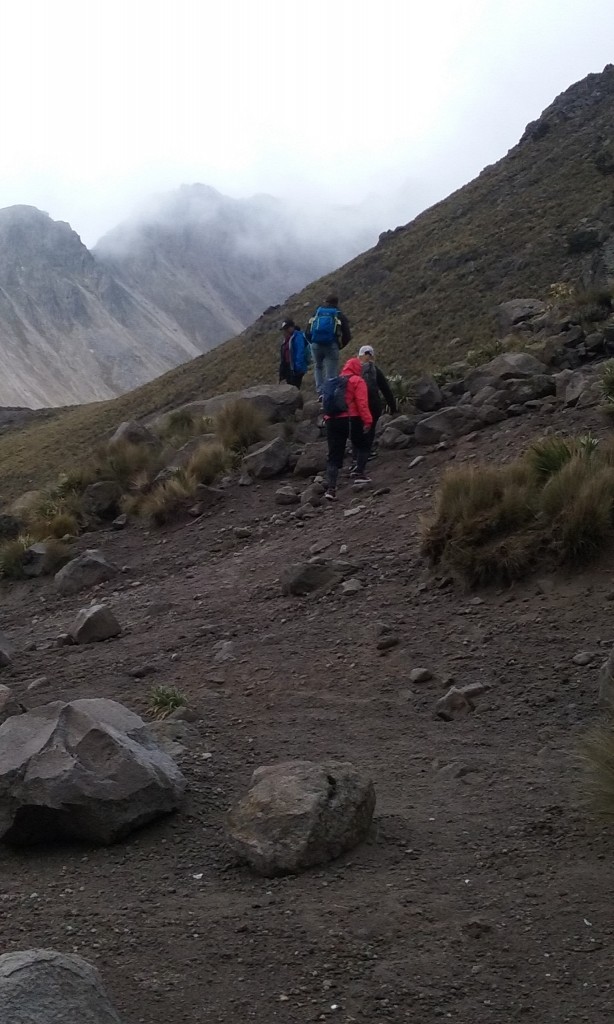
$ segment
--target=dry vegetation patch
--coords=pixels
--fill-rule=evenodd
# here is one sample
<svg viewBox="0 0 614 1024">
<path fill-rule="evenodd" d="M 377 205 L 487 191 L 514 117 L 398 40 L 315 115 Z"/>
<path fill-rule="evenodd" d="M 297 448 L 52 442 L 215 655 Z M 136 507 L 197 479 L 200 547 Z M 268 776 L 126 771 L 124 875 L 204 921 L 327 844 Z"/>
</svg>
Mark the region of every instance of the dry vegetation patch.
<svg viewBox="0 0 614 1024">
<path fill-rule="evenodd" d="M 609 546 L 614 536 L 614 446 L 610 443 L 602 444 L 590 435 L 578 438 L 548 437 L 534 443 L 522 457 L 504 466 L 496 467 L 485 465 L 453 469 L 444 476 L 437 498 L 433 517 L 423 528 L 423 551 L 434 565 L 440 565 L 462 579 L 467 585 L 506 584 L 527 574 L 542 564 L 578 566 L 590 562 Z"/>
</svg>

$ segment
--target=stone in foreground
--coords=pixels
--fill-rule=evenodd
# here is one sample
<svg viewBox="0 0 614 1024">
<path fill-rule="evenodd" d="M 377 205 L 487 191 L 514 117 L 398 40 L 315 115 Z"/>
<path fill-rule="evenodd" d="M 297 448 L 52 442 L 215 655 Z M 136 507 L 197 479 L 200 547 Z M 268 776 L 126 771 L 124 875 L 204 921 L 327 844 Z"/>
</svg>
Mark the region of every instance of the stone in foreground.
<svg viewBox="0 0 614 1024">
<path fill-rule="evenodd" d="M 176 765 L 159 747 L 141 719 L 119 703 L 100 698 L 51 703 L 9 719 L 0 728 L 0 837 L 13 844 L 33 844 L 60 839 L 87 841 L 101 846 L 113 843 L 145 824 L 179 807 L 185 788 L 185 781 Z"/>
<path fill-rule="evenodd" d="M 82 554 L 68 562 L 55 576 L 55 584 L 58 591 L 63 595 L 70 595 L 107 581 L 117 574 L 117 568 L 109 562 L 98 549 L 87 549 Z"/>
<path fill-rule="evenodd" d="M 118 636 L 121 632 L 121 627 L 114 614 L 106 605 L 98 604 L 81 609 L 68 632 L 76 644 L 84 644 L 106 640 Z"/>
<path fill-rule="evenodd" d="M 292 761 L 258 769 L 253 773 L 248 794 L 233 807 L 228 818 L 228 834 L 233 850 L 257 873 L 267 877 L 298 872 L 313 866 L 327 863 L 359 844 L 369 833 L 376 801 L 373 783 L 349 763 Z"/>
<path fill-rule="evenodd" d="M 0 957 L 0 1020 L 5 1024 L 122 1024 L 105 993 L 99 973 L 93 966 L 79 956 L 42 948 L 9 953 Z"/>
</svg>

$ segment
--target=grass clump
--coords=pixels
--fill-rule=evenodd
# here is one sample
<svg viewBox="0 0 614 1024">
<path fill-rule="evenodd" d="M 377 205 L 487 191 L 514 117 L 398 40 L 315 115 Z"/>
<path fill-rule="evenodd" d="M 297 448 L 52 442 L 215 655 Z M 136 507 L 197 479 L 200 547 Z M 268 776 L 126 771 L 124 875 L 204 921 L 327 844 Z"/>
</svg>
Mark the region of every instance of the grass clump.
<svg viewBox="0 0 614 1024">
<path fill-rule="evenodd" d="M 614 538 L 614 468 L 611 448 L 600 449 L 597 438 L 587 435 L 576 439 L 546 438 L 534 443 L 523 457 L 502 467 L 480 466 L 451 470 L 444 478 L 437 498 L 433 519 L 424 527 L 423 550 L 434 566 L 440 564 L 456 574 L 468 585 L 506 584 L 527 574 L 542 564 L 580 566 L 594 559 L 609 546 Z"/>
<path fill-rule="evenodd" d="M 478 367 L 486 364 L 493 360 L 498 355 L 505 351 L 504 344 L 496 339 L 490 342 L 476 347 L 468 351 L 466 357 L 466 362 L 472 367 Z"/>
<path fill-rule="evenodd" d="M 225 449 L 235 452 L 243 452 L 252 445 L 264 439 L 267 423 L 263 414 L 250 402 L 238 400 L 225 406 L 217 416 L 215 423 L 215 431 Z"/>
<path fill-rule="evenodd" d="M 134 510 L 140 515 L 151 519 L 156 526 L 163 526 L 169 524 L 188 508 L 189 503 L 194 501 L 198 482 L 195 478 L 188 475 L 184 470 L 180 470 L 169 479 L 159 484 L 149 493 L 142 498 Z"/>
<path fill-rule="evenodd" d="M 605 723 L 591 730 L 583 739 L 580 750 L 583 768 L 582 787 L 587 807 L 597 816 L 612 821 L 614 820 L 614 723 L 611 719 Z"/>
<path fill-rule="evenodd" d="M 175 688 L 160 685 L 152 690 L 150 698 L 150 709 L 153 716 L 158 719 L 162 720 L 169 716 L 172 712 L 187 705 L 187 701 L 184 695 Z"/>
<path fill-rule="evenodd" d="M 177 409 L 167 416 L 158 432 L 161 439 L 173 445 L 180 446 L 186 443 L 193 438 L 205 433 L 213 432 L 215 424 L 213 418 L 200 416 L 188 409 Z"/>
<path fill-rule="evenodd" d="M 33 539 L 30 535 L 22 534 L 17 538 L 5 542 L 0 545 L 0 577 L 13 580 L 24 578 L 25 553 L 28 547 L 33 543 Z"/>
<path fill-rule="evenodd" d="M 388 381 L 398 409 L 400 411 L 412 402 L 412 386 L 410 380 L 406 377 L 399 373 L 395 373 L 388 376 Z"/>
<path fill-rule="evenodd" d="M 211 443 L 200 446 L 191 456 L 186 467 L 186 475 L 197 484 L 212 485 L 221 474 L 227 470 L 230 462 L 230 454 L 221 444 Z"/>
</svg>

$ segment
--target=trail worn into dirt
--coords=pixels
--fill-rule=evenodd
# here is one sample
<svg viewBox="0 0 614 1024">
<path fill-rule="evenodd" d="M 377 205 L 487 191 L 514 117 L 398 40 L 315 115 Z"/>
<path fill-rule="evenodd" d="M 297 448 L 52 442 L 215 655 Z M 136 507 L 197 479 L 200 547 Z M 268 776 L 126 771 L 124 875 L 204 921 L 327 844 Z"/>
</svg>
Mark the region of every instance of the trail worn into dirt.
<svg viewBox="0 0 614 1024">
<path fill-rule="evenodd" d="M 523 1021 L 610 1024 L 612 1017 L 614 831 L 589 820 L 577 803 L 576 743 L 597 712 L 597 668 L 614 641 L 612 562 L 583 575 L 548 577 L 502 592 L 467 593 L 430 572 L 418 553 L 419 524 L 449 459 L 509 458 L 546 424 L 587 429 L 590 413 L 510 422 L 442 450 L 410 469 L 416 450 L 383 456 L 372 465 L 376 482 L 392 489 L 377 497 L 342 493 L 342 500 L 303 525 L 272 526 L 274 483 L 230 491 L 222 513 L 165 533 L 130 530 L 80 538 L 80 547 L 98 545 L 127 572 L 94 592 L 109 602 L 126 631 L 119 639 L 88 647 L 56 648 L 55 638 L 94 594 L 60 599 L 49 582 L 3 587 L 0 625 L 16 644 L 14 667 L 1 675 L 28 707 L 52 699 L 99 695 L 111 697 L 146 715 L 153 685 L 176 685 L 203 715 L 180 761 L 191 787 L 185 810 L 109 849 L 58 848 L 21 852 L 0 848 L 0 951 L 40 946 L 78 952 L 98 966 L 125 1024 L 338 1021 L 342 1024 Z M 349 759 L 372 775 L 378 794 L 372 840 L 328 868 L 274 881 L 258 879 L 236 864 L 224 843 L 223 815 L 258 765 L 292 757 Z M 337 557 L 343 544 L 364 588 L 350 597 L 336 589 L 304 598 L 282 598 L 279 577 L 286 564 L 308 557 L 314 542 L 329 542 L 323 556 Z M 433 716 L 434 703 L 451 680 L 492 684 L 472 714 L 447 723 Z M 383 624 L 394 631 L 400 644 L 384 655 L 375 647 Z M 435 678 L 412 687 L 408 674 L 415 667 L 429 668 Z M 232 660 L 216 663 L 216 642 L 230 639 Z M 594 656 L 583 668 L 571 660 L 581 650 Z M 236 526 L 250 526 L 251 536 L 237 539 Z M 30 692 L 27 684 L 44 674 L 47 680 Z"/>
</svg>

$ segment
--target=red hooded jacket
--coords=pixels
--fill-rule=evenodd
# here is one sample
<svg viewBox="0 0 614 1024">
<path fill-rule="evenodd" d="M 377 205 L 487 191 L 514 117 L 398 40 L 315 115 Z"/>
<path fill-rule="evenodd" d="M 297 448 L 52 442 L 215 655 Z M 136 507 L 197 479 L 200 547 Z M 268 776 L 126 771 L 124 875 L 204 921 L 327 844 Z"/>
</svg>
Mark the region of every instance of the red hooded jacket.
<svg viewBox="0 0 614 1024">
<path fill-rule="evenodd" d="M 367 387 L 362 375 L 362 364 L 356 356 L 346 362 L 340 374 L 349 377 L 346 392 L 346 400 L 348 408 L 347 416 L 360 418 L 366 431 L 370 429 L 373 422 L 373 418 L 369 408 Z"/>
</svg>

